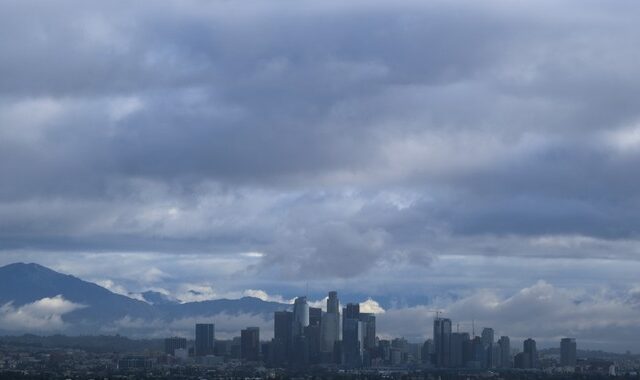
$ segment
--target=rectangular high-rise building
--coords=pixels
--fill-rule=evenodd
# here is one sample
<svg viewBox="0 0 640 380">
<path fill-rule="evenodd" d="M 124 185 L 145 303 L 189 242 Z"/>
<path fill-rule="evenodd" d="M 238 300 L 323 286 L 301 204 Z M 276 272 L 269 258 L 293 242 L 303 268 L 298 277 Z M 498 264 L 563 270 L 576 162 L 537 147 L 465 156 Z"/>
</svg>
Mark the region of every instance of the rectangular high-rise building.
<svg viewBox="0 0 640 380">
<path fill-rule="evenodd" d="M 490 364 L 490 368 L 502 368 L 501 361 L 502 363 L 502 352 L 498 344 L 493 344 L 490 349 L 491 350 L 491 354 L 490 358 L 491 362 Z"/>
<path fill-rule="evenodd" d="M 363 352 L 363 345 L 362 341 L 363 333 L 362 323 L 359 319 L 349 318 L 345 318 L 343 321 L 343 339 L 342 341 L 345 365 L 352 368 L 358 368 L 362 366 Z"/>
<path fill-rule="evenodd" d="M 306 297 L 302 296 L 296 298 L 294 302 L 293 317 L 293 321 L 292 336 L 294 340 L 298 337 L 304 335 L 304 328 L 309 325 L 309 306 Z"/>
<path fill-rule="evenodd" d="M 196 324 L 195 333 L 195 356 L 201 356 L 212 355 L 214 354 L 215 334 L 215 324 Z"/>
<path fill-rule="evenodd" d="M 260 360 L 260 348 L 259 327 L 248 327 L 248 328 L 241 330 L 241 359 L 255 362 Z"/>
<path fill-rule="evenodd" d="M 322 310 L 321 308 L 317 308 L 309 307 L 309 326 L 318 326 L 318 328 L 321 324 L 322 314 Z"/>
<path fill-rule="evenodd" d="M 337 294 L 337 291 L 330 291 L 328 295 L 327 302 L 327 313 L 333 313 L 338 314 L 340 313 L 339 306 L 339 302 Z"/>
<path fill-rule="evenodd" d="M 501 336 L 498 341 L 498 345 L 500 350 L 500 358 L 501 356 L 500 365 L 501 368 L 511 368 L 513 365 L 512 361 L 513 361 L 511 353 L 510 340 L 508 336 Z"/>
<path fill-rule="evenodd" d="M 433 332 L 435 363 L 436 367 L 445 368 L 450 366 L 450 355 L 451 323 L 451 319 L 437 317 L 434 321 Z"/>
<path fill-rule="evenodd" d="M 485 367 L 487 360 L 487 352 L 486 347 L 481 337 L 476 336 L 471 340 L 470 349 L 470 355 L 469 359 L 467 363 L 467 367 L 475 369 L 480 369 Z"/>
<path fill-rule="evenodd" d="M 376 319 L 375 314 L 371 313 L 360 313 L 360 320 L 363 325 L 363 348 L 366 350 L 371 350 L 375 348 L 376 328 Z"/>
<path fill-rule="evenodd" d="M 338 296 L 336 291 L 331 291 L 328 295 L 326 306 L 327 312 L 322 315 L 321 328 L 321 352 L 326 353 L 333 353 L 337 341 L 341 340 L 341 323 Z M 331 354 L 326 356 L 331 357 Z"/>
<path fill-rule="evenodd" d="M 362 323 L 360 320 L 360 305 L 356 303 L 348 303 L 342 313 L 342 346 L 345 364 L 350 367 L 356 368 L 362 366 L 362 356 L 363 344 L 362 340 L 363 336 L 363 328 Z"/>
<path fill-rule="evenodd" d="M 561 366 L 568 367 L 575 367 L 577 358 L 577 349 L 576 340 L 573 338 L 562 338 L 560 346 L 560 362 Z"/>
<path fill-rule="evenodd" d="M 359 319 L 360 317 L 360 305 L 356 303 L 348 303 L 344 309 L 343 310 L 343 318 L 346 319 Z"/>
<path fill-rule="evenodd" d="M 321 347 L 322 343 L 321 334 L 321 325 L 318 323 L 310 324 L 310 325 L 306 327 L 305 326 L 304 335 L 306 339 L 308 355 L 308 360 L 310 364 L 316 364 L 320 363 L 322 359 L 321 354 Z"/>
<path fill-rule="evenodd" d="M 494 330 L 491 328 L 483 328 L 481 336 L 482 337 L 482 341 L 486 351 L 486 363 L 482 364 L 484 368 L 493 368 L 494 361 L 493 354 L 494 334 Z"/>
<path fill-rule="evenodd" d="M 433 364 L 432 362 L 432 358 L 434 350 L 433 340 L 429 339 L 423 343 L 422 348 L 421 356 L 423 365 L 424 364 Z"/>
<path fill-rule="evenodd" d="M 289 311 L 276 311 L 274 314 L 274 334 L 272 350 L 273 350 L 273 360 L 275 365 L 282 366 L 291 362 L 291 354 L 293 341 L 292 337 L 293 323 L 293 313 Z"/>
<path fill-rule="evenodd" d="M 336 313 L 326 313 L 322 316 L 321 331 L 321 351 L 326 353 L 330 353 L 334 351 L 334 347 L 336 342 L 340 340 L 341 322 L 340 318 L 340 314 Z"/>
<path fill-rule="evenodd" d="M 187 339 L 182 337 L 170 337 L 172 338 L 167 338 L 164 340 L 165 354 L 170 355 L 175 355 L 175 350 L 178 349 L 186 349 L 187 347 Z"/>
<path fill-rule="evenodd" d="M 370 366 L 372 359 L 378 356 L 375 350 L 376 346 L 376 316 L 372 313 L 360 313 L 360 320 L 362 324 L 362 330 L 363 366 Z"/>
<path fill-rule="evenodd" d="M 467 344 L 470 339 L 469 333 L 451 333 L 450 356 L 450 367 L 455 368 L 462 368 L 466 365 L 465 350 Z"/>
<path fill-rule="evenodd" d="M 483 344 L 487 345 L 492 345 L 494 341 L 494 330 L 491 328 L 483 328 L 481 336 L 482 338 Z"/>
<path fill-rule="evenodd" d="M 536 341 L 530 338 L 525 340 L 523 344 L 524 362 L 525 368 L 538 368 L 538 355 L 536 345 Z"/>
</svg>

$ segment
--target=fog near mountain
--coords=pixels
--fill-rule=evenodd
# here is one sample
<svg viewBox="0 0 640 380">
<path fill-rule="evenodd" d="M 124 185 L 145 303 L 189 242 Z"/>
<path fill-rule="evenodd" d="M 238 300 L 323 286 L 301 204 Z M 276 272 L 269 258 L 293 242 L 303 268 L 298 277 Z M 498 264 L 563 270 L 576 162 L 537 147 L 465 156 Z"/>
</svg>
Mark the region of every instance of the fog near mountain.
<svg viewBox="0 0 640 380">
<path fill-rule="evenodd" d="M 240 330 L 249 326 L 260 327 L 261 339 L 268 340 L 273 336 L 273 311 L 290 309 L 290 303 L 281 297 L 255 290 L 247 293 L 257 296 L 232 299 L 215 299 L 193 302 L 181 302 L 157 291 L 149 291 L 134 295 L 145 297 L 146 301 L 114 293 L 93 283 L 34 264 L 15 263 L 0 268 L 0 335 L 30 333 L 46 335 L 53 334 L 81 335 L 118 334 L 134 338 L 161 338 L 174 335 L 193 337 L 195 323 L 207 322 L 216 324 L 216 338 L 229 339 L 239 335 Z M 539 281 L 506 296 L 492 289 L 478 289 L 460 297 L 434 297 L 430 303 L 414 305 L 384 305 L 373 298 L 354 300 L 347 296 L 340 298 L 342 303 L 359 302 L 362 311 L 377 313 L 377 336 L 384 339 L 404 337 L 414 342 L 420 342 L 430 337 L 434 310 L 440 310 L 464 331 L 471 331 L 471 323 L 475 320 L 476 328 L 493 327 L 498 335 L 509 335 L 515 347 L 528 337 L 535 337 L 541 347 L 555 347 L 562 336 L 573 336 L 577 338 L 581 348 L 596 349 L 619 352 L 637 351 L 640 331 L 640 290 L 636 287 L 623 292 L 610 289 L 595 293 L 566 289 L 544 281 Z M 310 298 L 310 306 L 323 307 L 324 299 Z"/>
<path fill-rule="evenodd" d="M 253 297 L 245 297 L 238 299 L 223 299 L 181 303 L 160 297 L 159 292 L 144 292 L 145 296 L 150 298 L 147 302 L 114 293 L 93 283 L 72 276 L 59 273 L 37 264 L 15 263 L 0 268 L 0 333 L 15 333 L 32 332 L 43 333 L 64 332 L 70 334 L 123 333 L 133 336 L 158 336 L 191 333 L 194 324 L 199 321 L 218 321 L 218 331 L 231 333 L 246 326 L 241 323 L 253 323 L 267 327 L 274 311 L 288 309 L 290 305 L 274 302 L 269 302 Z"/>
</svg>

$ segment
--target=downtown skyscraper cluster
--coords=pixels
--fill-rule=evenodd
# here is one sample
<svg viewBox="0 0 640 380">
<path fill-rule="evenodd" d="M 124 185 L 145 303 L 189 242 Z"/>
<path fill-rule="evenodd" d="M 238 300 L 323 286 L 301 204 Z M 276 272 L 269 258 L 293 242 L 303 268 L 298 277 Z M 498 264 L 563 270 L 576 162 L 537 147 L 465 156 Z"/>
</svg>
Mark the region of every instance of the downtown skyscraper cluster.
<svg viewBox="0 0 640 380">
<path fill-rule="evenodd" d="M 319 308 L 309 307 L 306 297 L 298 297 L 294 303 L 293 311 L 279 311 L 274 314 L 274 337 L 270 345 L 268 361 L 277 366 L 288 366 L 301 367 L 317 364 L 333 364 L 349 368 L 375 367 L 406 364 L 410 361 L 437 368 L 502 369 L 511 368 L 532 369 L 539 368 L 539 362 L 536 341 L 530 338 L 523 341 L 523 350 L 514 355 L 509 336 L 503 336 L 496 339 L 493 328 L 484 327 L 479 336 L 475 336 L 475 328 L 471 335 L 467 332 L 452 332 L 452 320 L 436 315 L 433 324 L 433 338 L 425 341 L 417 351 L 414 345 L 401 338 L 390 340 L 379 339 L 376 335 L 376 318 L 374 314 L 361 312 L 359 304 L 348 303 L 341 311 L 337 292 L 331 291 L 327 297 L 326 313 Z M 575 339 L 562 339 L 561 350 L 561 361 L 564 366 L 575 366 L 576 348 Z"/>
<path fill-rule="evenodd" d="M 381 339 L 376 335 L 376 316 L 372 313 L 362 312 L 359 303 L 348 303 L 341 308 L 337 292 L 330 291 L 326 300 L 326 311 L 315 307 L 310 307 L 306 297 L 302 296 L 295 299 L 291 310 L 275 311 L 274 316 L 274 337 L 269 341 L 261 341 L 259 327 L 248 327 L 242 330 L 240 336 L 230 341 L 215 341 L 215 324 L 196 324 L 193 356 L 216 362 L 223 357 L 237 358 L 249 362 L 262 362 L 273 367 L 301 368 L 317 365 L 329 365 L 344 368 L 394 367 L 406 365 L 419 365 L 426 368 L 459 369 L 535 369 L 540 367 L 536 341 L 530 338 L 524 340 L 521 352 L 514 352 L 509 336 L 495 337 L 494 328 L 486 327 L 476 336 L 474 327 L 472 332 L 453 331 L 451 319 L 441 317 L 438 313 L 433 321 L 432 338 L 420 343 L 410 343 L 405 338 Z M 576 367 L 576 341 L 572 338 L 563 338 L 560 347 L 560 366 L 565 367 Z M 165 342 L 166 353 L 187 355 L 186 338 L 168 338 Z M 415 326 L 416 330 L 427 326 Z"/>
<path fill-rule="evenodd" d="M 452 323 L 450 319 L 437 316 L 434 320 L 433 327 L 433 339 L 424 342 L 422 355 L 423 361 L 427 360 L 436 367 L 443 368 L 494 369 L 500 368 L 504 369 L 509 368 L 532 369 L 539 368 L 539 361 L 536 341 L 530 337 L 523 341 L 523 350 L 513 355 L 510 338 L 505 335 L 496 340 L 494 336 L 494 329 L 487 327 L 483 328 L 480 336 L 475 336 L 475 328 L 471 335 L 467 332 L 452 332 Z M 576 366 L 576 343 L 574 338 L 566 338 L 561 340 L 561 366 Z"/>
<path fill-rule="evenodd" d="M 297 297 L 294 302 L 293 311 L 279 311 L 274 314 L 274 336 L 271 346 L 271 360 L 274 365 L 285 366 L 304 366 L 314 364 L 329 363 L 342 364 L 346 366 L 355 368 L 369 365 L 375 353 L 376 343 L 376 319 L 374 314 L 360 312 L 360 304 L 348 303 L 341 312 L 337 292 L 330 291 L 327 299 L 326 312 L 319 308 L 309 307 L 306 297 Z"/>
</svg>

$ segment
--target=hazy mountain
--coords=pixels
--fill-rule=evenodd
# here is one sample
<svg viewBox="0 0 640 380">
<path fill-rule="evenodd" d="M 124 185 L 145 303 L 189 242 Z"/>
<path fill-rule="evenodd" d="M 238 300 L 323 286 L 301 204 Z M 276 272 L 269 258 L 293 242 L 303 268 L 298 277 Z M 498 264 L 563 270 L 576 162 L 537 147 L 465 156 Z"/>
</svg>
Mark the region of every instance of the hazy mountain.
<svg viewBox="0 0 640 380">
<path fill-rule="evenodd" d="M 75 333 L 96 333 L 96 329 L 112 325 L 119 320 L 154 321 L 164 321 L 168 322 L 178 319 L 212 316 L 223 313 L 231 315 L 246 314 L 260 314 L 270 319 L 274 311 L 286 309 L 289 305 L 272 302 L 267 302 L 257 298 L 247 297 L 232 300 L 224 299 L 186 303 L 180 303 L 161 293 L 149 291 L 142 294 L 146 302 L 112 292 L 100 286 L 69 275 L 62 274 L 37 264 L 14 263 L 0 268 L 0 306 L 10 304 L 14 309 L 31 304 L 44 298 L 50 298 L 60 295 L 66 300 L 85 307 L 67 313 L 62 316 L 63 321 L 71 325 Z M 131 331 L 136 328 L 128 326 L 126 331 Z"/>
<path fill-rule="evenodd" d="M 261 314 L 270 316 L 275 311 L 287 309 L 289 305 L 273 302 L 264 301 L 258 298 L 250 297 L 244 297 L 240 299 L 222 299 L 180 304 L 177 303 L 157 305 L 157 309 L 167 318 L 173 319 L 176 318 L 184 318 L 192 316 L 208 315 L 224 313 L 233 315 L 242 314 Z"/>
<path fill-rule="evenodd" d="M 179 303 L 179 301 L 163 293 L 155 291 L 146 291 L 141 294 L 142 298 L 148 303 L 154 305 L 158 305 L 175 304 Z"/>
<path fill-rule="evenodd" d="M 114 293 L 93 283 L 82 280 L 73 276 L 59 273 L 38 264 L 31 264 L 15 263 L 0 268 L 0 304 L 11 302 L 17 307 L 37 301 L 44 298 L 61 295 L 67 300 L 85 307 L 64 315 L 64 320 L 78 324 L 89 325 L 96 323 L 105 323 L 128 316 L 133 318 L 152 319 L 160 316 L 157 310 L 147 303 Z"/>
</svg>

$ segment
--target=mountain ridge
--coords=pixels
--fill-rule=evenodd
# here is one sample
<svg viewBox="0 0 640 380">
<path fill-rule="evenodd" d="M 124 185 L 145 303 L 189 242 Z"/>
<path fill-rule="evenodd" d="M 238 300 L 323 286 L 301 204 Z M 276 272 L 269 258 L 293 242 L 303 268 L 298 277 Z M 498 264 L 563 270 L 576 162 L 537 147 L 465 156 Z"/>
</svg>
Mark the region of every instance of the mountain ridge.
<svg viewBox="0 0 640 380">
<path fill-rule="evenodd" d="M 170 301 L 164 302 L 147 302 L 116 293 L 98 285 L 71 275 L 61 273 L 36 263 L 13 263 L 0 267 L 0 306 L 9 305 L 15 309 L 26 307 L 44 299 L 60 296 L 69 302 L 85 306 L 60 315 L 64 323 L 72 326 L 79 334 L 98 331 L 106 326 L 117 326 L 119 321 L 140 321 L 145 322 L 160 321 L 169 322 L 182 319 L 207 317 L 223 314 L 235 316 L 242 314 L 259 315 L 266 319 L 271 319 L 274 311 L 289 309 L 290 305 L 262 300 L 254 297 L 243 297 L 239 299 L 219 299 L 182 303 Z M 6 328 L 0 323 L 0 332 L 7 332 Z M 152 298 L 159 295 L 146 292 Z M 30 332 L 26 329 L 19 332 Z M 0 313 L 0 321 L 4 316 Z"/>
</svg>

